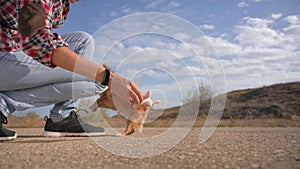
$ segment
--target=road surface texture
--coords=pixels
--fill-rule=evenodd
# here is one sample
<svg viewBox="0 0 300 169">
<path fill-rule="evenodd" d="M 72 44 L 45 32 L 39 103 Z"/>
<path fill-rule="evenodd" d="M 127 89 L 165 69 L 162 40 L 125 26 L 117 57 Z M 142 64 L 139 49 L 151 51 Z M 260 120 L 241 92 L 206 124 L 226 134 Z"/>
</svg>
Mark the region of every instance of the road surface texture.
<svg viewBox="0 0 300 169">
<path fill-rule="evenodd" d="M 50 168 L 71 169 L 84 168 L 88 169 L 101 168 L 113 169 L 130 168 L 160 168 L 164 169 L 171 168 L 194 168 L 196 169 L 207 168 L 211 169 L 216 168 L 239 168 L 243 169 L 252 168 L 271 168 L 286 169 L 291 168 L 296 169 L 300 169 L 300 128 L 218 128 L 216 132 L 204 144 L 199 144 L 199 138 L 200 128 L 193 128 L 184 140 L 170 150 L 159 155 L 140 159 L 136 159 L 118 156 L 107 151 L 97 145 L 93 139 L 88 137 L 46 138 L 41 136 L 43 129 L 21 129 L 13 129 L 18 132 L 18 138 L 13 141 L 0 143 L 0 169 L 25 169 Z M 167 130 L 163 128 L 146 128 L 142 136 L 151 137 Z M 109 132 L 106 136 L 97 137 L 98 141 L 117 140 L 123 138 L 110 135 Z M 161 144 L 168 144 L 168 140 L 164 140 Z M 141 137 L 138 133 L 135 137 Z M 155 146 L 148 144 L 154 148 L 155 150 Z"/>
</svg>

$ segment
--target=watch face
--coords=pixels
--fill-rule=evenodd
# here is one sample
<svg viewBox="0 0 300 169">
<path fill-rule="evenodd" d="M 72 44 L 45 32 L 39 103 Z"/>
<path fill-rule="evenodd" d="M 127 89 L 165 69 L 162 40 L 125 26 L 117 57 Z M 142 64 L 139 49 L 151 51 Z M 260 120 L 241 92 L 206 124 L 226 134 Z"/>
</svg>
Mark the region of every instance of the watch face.
<svg viewBox="0 0 300 169">
<path fill-rule="evenodd" d="M 100 84 L 105 85 L 107 86 L 109 82 L 110 76 L 110 70 L 106 69 L 105 70 L 104 75 L 103 79 L 104 78 L 102 83 Z"/>
</svg>

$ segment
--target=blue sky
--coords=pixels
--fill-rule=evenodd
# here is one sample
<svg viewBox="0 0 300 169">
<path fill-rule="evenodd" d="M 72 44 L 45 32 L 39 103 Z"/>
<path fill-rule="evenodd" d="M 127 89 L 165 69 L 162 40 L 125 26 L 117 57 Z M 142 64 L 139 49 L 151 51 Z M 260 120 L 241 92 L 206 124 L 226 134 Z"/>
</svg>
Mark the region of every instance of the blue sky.
<svg viewBox="0 0 300 169">
<path fill-rule="evenodd" d="M 191 71 L 198 84 L 203 82 L 207 85 L 213 84 L 209 71 L 206 64 L 210 61 L 220 63 L 224 72 L 225 84 L 225 91 L 257 87 L 279 83 L 299 81 L 300 77 L 300 0 L 228 0 L 224 1 L 210 0 L 139 0 L 84 0 L 71 5 L 71 11 L 65 24 L 59 29 L 53 31 L 62 34 L 75 31 L 84 31 L 94 35 L 96 42 L 95 49 L 101 48 L 96 40 L 103 38 L 97 32 L 115 20 L 133 14 L 147 12 L 167 13 L 185 20 L 201 31 L 216 53 L 220 59 L 204 57 L 197 61 L 192 60 L 193 54 L 180 42 L 175 39 L 155 34 L 146 34 L 130 37 L 115 44 L 107 54 L 107 62 L 114 68 L 120 67 L 119 73 L 129 78 L 141 81 L 143 90 L 152 89 L 158 98 L 162 98 L 167 106 L 173 106 L 180 103 L 192 86 L 186 87 L 193 79 L 187 79 L 187 73 Z M 139 23 L 125 23 L 118 28 L 111 29 L 116 34 L 130 31 L 130 26 L 136 28 Z M 146 54 L 150 56 L 159 56 L 161 60 L 146 58 L 142 61 L 137 61 Z M 200 44 L 198 40 L 194 48 L 205 48 L 205 44 Z M 178 28 L 183 25 L 175 24 L 168 27 Z M 135 62 L 126 62 L 119 63 L 126 58 Z M 182 36 L 188 35 L 188 31 L 183 31 Z M 160 69 L 150 69 L 151 65 Z M 187 69 L 180 69 L 184 64 Z M 131 68 L 123 68 L 126 64 Z M 110 40 L 116 37 L 112 35 Z M 168 67 L 168 71 L 163 70 Z"/>
<path fill-rule="evenodd" d="M 204 32 L 216 36 L 227 32 L 231 32 L 234 28 L 234 27 L 242 22 L 243 18 L 247 16 L 255 18 L 268 18 L 273 14 L 281 13 L 283 18 L 287 16 L 299 14 L 299 1 L 295 0 L 288 0 L 283 2 L 279 0 L 250 0 L 246 1 L 236 0 L 221 1 L 213 0 L 204 0 L 200 1 L 194 0 L 179 1 L 163 0 L 156 0 L 152 1 L 148 0 L 134 0 L 126 1 L 116 0 L 112 1 L 104 0 L 99 1 L 93 0 L 86 0 L 73 4 L 68 20 L 60 32 L 65 33 L 72 31 L 83 30 L 93 34 L 100 27 L 117 18 L 130 14 L 138 12 L 161 12 L 174 14 L 191 22 L 197 26 L 210 25 L 214 26 L 213 31 Z M 284 23 L 280 21 L 275 25 L 280 26 L 284 25 Z"/>
<path fill-rule="evenodd" d="M 109 1 L 103 0 L 99 1 L 93 0 L 81 1 L 72 5 L 69 17 L 65 25 L 57 31 L 62 34 L 80 30 L 93 34 L 102 27 L 116 19 L 121 17 L 139 12 L 160 12 L 173 14 L 190 22 L 204 32 L 214 45 L 224 67 L 225 73 L 228 80 L 234 81 L 235 76 L 232 69 L 236 66 L 237 71 L 242 73 L 238 66 L 244 65 L 243 68 L 249 71 L 244 73 L 260 74 L 266 74 L 263 76 L 257 76 L 257 79 L 249 79 L 249 84 L 244 84 L 236 85 L 231 83 L 227 84 L 227 90 L 232 90 L 240 88 L 254 87 L 276 83 L 290 81 L 295 81 L 299 79 L 299 69 L 295 65 L 300 62 L 298 58 L 291 56 L 290 57 L 282 55 L 299 55 L 299 42 L 300 2 L 296 0 L 281 1 L 279 0 L 230 0 L 226 1 L 208 0 L 199 1 L 195 0 L 176 1 L 172 0 L 156 0 L 152 1 L 146 0 L 135 0 L 125 1 L 119 0 Z M 256 68 L 253 62 L 260 63 L 260 66 L 265 68 L 259 72 Z M 281 46 L 288 42 L 291 46 Z M 277 70 L 281 75 L 285 74 L 285 78 L 276 73 Z M 273 55 L 277 50 L 278 54 Z M 249 59 L 249 63 L 247 65 L 247 59 Z"/>
</svg>

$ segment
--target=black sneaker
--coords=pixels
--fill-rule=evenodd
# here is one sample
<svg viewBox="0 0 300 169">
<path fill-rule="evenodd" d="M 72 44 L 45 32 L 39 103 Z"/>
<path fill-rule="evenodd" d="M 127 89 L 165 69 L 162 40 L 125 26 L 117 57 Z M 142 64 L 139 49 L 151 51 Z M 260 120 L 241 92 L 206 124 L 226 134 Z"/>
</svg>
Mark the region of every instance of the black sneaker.
<svg viewBox="0 0 300 169">
<path fill-rule="evenodd" d="M 87 136 L 99 136 L 104 134 L 105 133 L 105 129 L 100 127 L 94 126 L 91 125 L 81 121 L 78 114 L 74 111 L 72 111 L 68 117 L 58 122 L 53 122 L 51 118 L 45 117 L 46 124 L 45 124 L 43 136 L 53 137 L 57 137 L 76 136 L 80 136 L 78 137 Z"/>
<path fill-rule="evenodd" d="M 0 141 L 7 141 L 15 139 L 17 137 L 17 133 L 13 131 L 3 128 L 2 124 L 7 124 L 7 122 L 8 122 L 6 117 L 1 113 L 3 112 L 0 112 Z"/>
</svg>

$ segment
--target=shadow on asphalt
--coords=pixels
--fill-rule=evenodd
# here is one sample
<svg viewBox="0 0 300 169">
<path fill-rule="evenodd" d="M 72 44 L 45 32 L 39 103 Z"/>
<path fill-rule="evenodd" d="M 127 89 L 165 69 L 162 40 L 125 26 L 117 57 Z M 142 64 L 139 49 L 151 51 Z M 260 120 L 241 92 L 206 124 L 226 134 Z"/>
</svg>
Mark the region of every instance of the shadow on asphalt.
<svg viewBox="0 0 300 169">
<path fill-rule="evenodd" d="M 16 144 L 17 143 L 46 143 L 63 142 L 70 142 L 75 141 L 84 140 L 88 138 L 93 138 L 110 137 L 122 137 L 122 136 L 111 134 L 107 134 L 103 135 L 90 137 L 80 137 L 76 136 L 60 137 L 45 137 L 41 135 L 23 135 L 19 136 L 14 140 L 6 143 Z"/>
<path fill-rule="evenodd" d="M 61 140 L 54 139 L 56 140 L 17 140 L 9 142 L 8 143 L 12 144 L 27 143 L 50 143 L 61 142 L 76 141 L 74 140 L 65 140 L 59 139 Z"/>
</svg>

